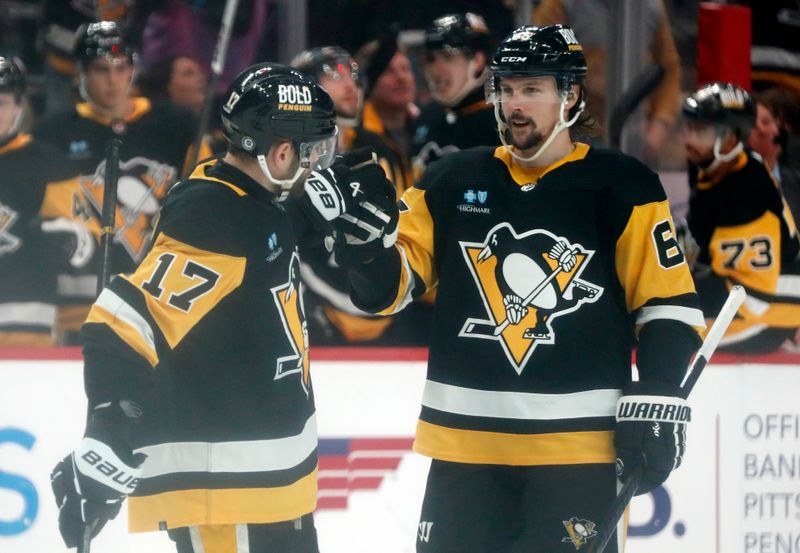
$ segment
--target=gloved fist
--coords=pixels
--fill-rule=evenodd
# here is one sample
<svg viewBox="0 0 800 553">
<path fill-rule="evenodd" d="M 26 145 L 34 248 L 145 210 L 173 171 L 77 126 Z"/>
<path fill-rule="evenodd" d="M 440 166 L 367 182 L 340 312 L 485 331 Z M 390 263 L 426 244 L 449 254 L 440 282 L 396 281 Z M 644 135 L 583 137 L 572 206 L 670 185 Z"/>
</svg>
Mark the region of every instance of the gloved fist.
<svg viewBox="0 0 800 553">
<path fill-rule="evenodd" d="M 117 515 L 125 497 L 135 490 L 141 471 L 140 466 L 147 456 L 140 454 L 134 455 L 128 446 L 114 434 L 110 426 L 103 421 L 94 420 L 89 423 L 86 435 L 78 448 L 56 465 L 51 474 L 51 485 L 59 511 L 59 529 L 67 548 L 75 547 L 81 542 L 85 527 L 92 527 L 91 536 L 95 537 L 107 522 Z"/>
<path fill-rule="evenodd" d="M 43 220 L 37 220 L 43 243 L 52 257 L 69 263 L 72 267 L 81 268 L 88 263 L 95 251 L 95 239 L 85 225 L 75 220 L 60 217 L 55 219 Z"/>
<path fill-rule="evenodd" d="M 645 463 L 642 481 L 635 495 L 644 494 L 666 481 L 670 473 L 681 464 L 686 444 L 686 426 L 691 419 L 691 410 L 683 396 L 679 387 L 663 383 L 643 382 L 633 382 L 624 391 L 624 395 L 618 400 L 614 444 L 617 451 L 617 474 L 624 483 L 638 464 Z"/>
</svg>

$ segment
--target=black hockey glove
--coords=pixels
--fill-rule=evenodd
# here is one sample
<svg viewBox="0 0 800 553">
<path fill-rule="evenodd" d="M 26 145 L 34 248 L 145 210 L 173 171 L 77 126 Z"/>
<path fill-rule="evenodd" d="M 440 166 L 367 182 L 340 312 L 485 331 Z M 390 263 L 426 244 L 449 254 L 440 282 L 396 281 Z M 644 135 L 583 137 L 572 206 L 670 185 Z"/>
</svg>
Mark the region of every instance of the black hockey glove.
<svg viewBox="0 0 800 553">
<path fill-rule="evenodd" d="M 340 155 L 332 167 L 322 172 L 313 172 L 306 181 L 305 188 L 310 203 L 323 219 L 331 223 L 335 258 L 338 263 L 345 266 L 369 261 L 383 248 L 391 247 L 396 240 L 399 215 L 396 203 L 396 193 L 394 185 L 387 179 L 383 170 L 377 163 L 373 153 L 366 148 Z"/>
<path fill-rule="evenodd" d="M 85 527 L 92 527 L 91 536 L 95 537 L 107 522 L 117 515 L 125 497 L 135 489 L 141 472 L 140 466 L 146 457 L 142 454 L 133 454 L 127 442 L 119 437 L 120 425 L 124 418 L 134 418 L 129 413 L 130 407 L 126 406 L 125 411 L 117 404 L 102 404 L 94 409 L 87 427 L 86 435 L 78 448 L 57 464 L 51 474 L 51 484 L 59 510 L 59 529 L 67 548 L 75 547 L 81 542 Z"/>
<path fill-rule="evenodd" d="M 685 450 L 686 438 L 686 426 L 691 419 L 691 410 L 683 396 L 679 387 L 663 383 L 645 382 L 634 382 L 627 387 L 617 405 L 616 426 L 614 443 L 617 453 L 617 474 L 624 483 L 638 463 L 645 463 L 642 481 L 635 495 L 644 494 L 666 481 L 670 473 L 681 464 Z"/>
<path fill-rule="evenodd" d="M 43 251 L 47 252 L 48 259 L 52 259 L 79 269 L 86 265 L 92 257 L 96 248 L 95 238 L 84 224 L 78 221 L 61 217 L 54 219 L 34 219 L 31 224 L 38 233 L 42 244 Z"/>
</svg>

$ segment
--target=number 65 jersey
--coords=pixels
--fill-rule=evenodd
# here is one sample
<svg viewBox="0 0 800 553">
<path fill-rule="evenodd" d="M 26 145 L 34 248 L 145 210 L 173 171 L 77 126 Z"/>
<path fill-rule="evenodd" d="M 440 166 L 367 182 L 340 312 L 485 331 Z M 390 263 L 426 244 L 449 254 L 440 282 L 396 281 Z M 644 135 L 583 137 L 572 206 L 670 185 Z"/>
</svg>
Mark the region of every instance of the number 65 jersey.
<svg viewBox="0 0 800 553">
<path fill-rule="evenodd" d="M 144 416 L 132 439 L 135 451 L 148 455 L 140 482 L 129 500 L 130 531 L 149 531 L 204 524 L 262 523 L 291 520 L 314 510 L 316 503 L 317 440 L 313 392 L 309 371 L 308 344 L 296 245 L 298 233 L 290 204 L 275 203 L 274 196 L 245 174 L 222 161 L 214 160 L 196 167 L 190 179 L 177 185 L 168 195 L 157 226 L 152 249 L 133 274 L 116 277 L 98 297 L 83 328 L 86 388 L 90 407 L 106 401 L 129 399 L 142 404 Z"/>
<path fill-rule="evenodd" d="M 521 168 L 503 148 L 481 147 L 454 153 L 431 165 L 419 184 L 402 196 L 397 249 L 401 270 L 395 297 L 386 299 L 382 313 L 392 313 L 431 287 L 438 285 L 425 389 L 415 443 L 416 451 L 444 461 L 509 465 L 542 465 L 614 462 L 613 433 L 616 401 L 631 377 L 631 353 L 637 329 L 653 321 L 675 321 L 694 346 L 697 336 L 693 327 L 705 326 L 689 271 L 675 237 L 667 200 L 656 175 L 631 157 L 578 143 L 571 155 L 543 169 Z M 679 381 L 685 366 L 670 366 L 670 381 Z"/>
</svg>

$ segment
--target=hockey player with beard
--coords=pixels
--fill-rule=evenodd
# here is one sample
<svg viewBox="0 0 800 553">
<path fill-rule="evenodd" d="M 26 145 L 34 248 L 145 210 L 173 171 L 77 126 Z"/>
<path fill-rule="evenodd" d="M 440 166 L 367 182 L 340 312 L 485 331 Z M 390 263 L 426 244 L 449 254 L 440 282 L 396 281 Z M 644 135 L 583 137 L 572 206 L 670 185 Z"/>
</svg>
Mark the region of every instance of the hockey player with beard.
<svg viewBox="0 0 800 553">
<path fill-rule="evenodd" d="M 498 145 L 498 139 L 491 105 L 486 102 L 484 88 L 488 57 L 491 53 L 489 29 L 481 15 L 467 12 L 447 15 L 435 19 L 425 33 L 423 68 L 433 101 L 414 122 L 415 128 L 412 145 L 412 153 L 415 179 L 419 179 L 427 166 L 447 153 L 481 145 Z"/>
<path fill-rule="evenodd" d="M 678 388 L 705 324 L 688 267 L 677 242 L 666 196 L 656 174 L 630 156 L 572 141 L 569 131 L 582 129 L 586 64 L 580 43 L 570 28 L 557 25 L 545 27 L 522 26 L 505 39 L 490 61 L 488 100 L 493 106 L 502 147 L 476 147 L 448 155 L 428 168 L 420 182 L 406 192 L 399 203 L 398 240 L 337 241 L 333 252 L 350 268 L 351 298 L 361 309 L 384 314 L 396 313 L 416 297 L 438 285 L 427 373 L 414 449 L 432 459 L 417 537 L 417 552 L 496 552 L 566 553 L 581 548 L 597 535 L 595 528 L 617 494 L 618 477 L 626 481 L 635 465 L 645 463 L 640 495 L 663 483 L 683 458 L 687 418 L 669 415 L 689 412 Z M 639 381 L 631 381 L 631 350 L 636 345 Z M 625 532 L 621 523 L 617 541 L 605 551 L 621 553 Z M 642 406 L 647 416 L 631 417 L 632 405 Z"/>
<path fill-rule="evenodd" d="M 800 246 L 793 217 L 775 182 L 760 156 L 745 148 L 744 143 L 756 121 L 756 107 L 748 92 L 735 85 L 727 83 L 711 83 L 694 92 L 683 103 L 687 159 L 692 167 L 690 176 L 695 185 L 690 202 L 688 225 L 699 251 L 694 273 L 701 304 L 707 317 L 713 317 L 725 300 L 731 287 L 736 284 L 745 286 L 748 296 L 720 343 L 721 349 L 749 353 L 764 353 L 778 349 L 784 341 L 793 337 L 800 324 L 800 287 L 796 284 L 800 270 L 797 257 Z"/>
<path fill-rule="evenodd" d="M 324 195 L 327 175 L 333 174 L 346 191 L 374 181 L 393 197 L 393 188 L 374 162 L 358 170 L 334 163 L 336 129 L 333 103 L 325 91 L 308 77 L 284 65 L 265 63 L 250 67 L 233 80 L 220 113 L 229 151 L 199 164 L 188 179 L 177 184 L 167 195 L 150 251 L 134 273 L 116 276 L 98 297 L 83 328 L 84 376 L 89 412 L 84 440 L 53 470 L 52 485 L 59 508 L 59 527 L 67 547 L 74 547 L 86 532 L 96 535 L 128 496 L 129 529 L 134 532 L 167 531 L 180 553 L 292 552 L 319 553 L 312 515 L 317 497 L 317 429 L 297 242 L 327 229 L 325 221 L 350 212 L 341 209 L 332 215 L 324 206 L 350 207 L 364 225 L 370 212 L 359 214 L 360 198 Z M 365 239 L 363 229 L 345 225 L 339 227 Z"/>
<path fill-rule="evenodd" d="M 0 56 L 0 346 L 36 346 L 51 345 L 56 313 L 55 298 L 56 274 L 70 267 L 80 267 L 89 261 L 95 249 L 95 239 L 82 224 L 71 217 L 71 197 L 78 189 L 78 170 L 59 151 L 18 130 L 25 100 L 26 82 L 23 66 L 15 59 Z"/>
<path fill-rule="evenodd" d="M 360 310 L 350 301 L 346 269 L 337 263 L 334 255 L 319 242 L 309 241 L 301 246 L 301 273 L 307 292 L 306 308 L 309 314 L 309 331 L 315 344 L 327 346 L 347 345 L 372 346 L 388 345 L 397 346 L 413 346 L 426 345 L 430 326 L 430 304 L 418 303 L 394 317 L 378 316 Z M 337 113 L 338 139 L 338 152 L 343 153 L 365 148 L 375 152 L 379 165 L 390 175 L 402 173 L 402 161 L 396 152 L 387 146 L 382 137 L 359 126 L 363 104 L 363 83 L 358 64 L 348 52 L 337 46 L 328 46 L 300 52 L 290 64 L 317 80 L 331 96 Z"/>
<path fill-rule="evenodd" d="M 141 261 L 148 250 L 156 216 L 169 188 L 177 180 L 196 132 L 196 121 L 189 112 L 170 105 L 151 104 L 148 99 L 129 94 L 136 67 L 135 55 L 116 23 L 106 21 L 84 25 L 78 30 L 74 53 L 79 68 L 81 97 L 86 101 L 66 111 L 54 113 L 41 121 L 33 131 L 36 137 L 53 145 L 77 165 L 81 174 L 80 194 L 71 199 L 65 199 L 91 230 L 98 235 L 103 193 L 106 147 L 110 138 L 122 138 L 115 236 L 111 267 L 111 273 L 130 272 Z M 98 254 L 84 269 L 59 275 L 58 284 L 59 302 L 58 327 L 64 343 L 76 344 L 80 327 L 96 294 L 96 276 L 100 259 Z M 210 155 L 210 150 L 203 145 L 200 159 Z"/>
</svg>

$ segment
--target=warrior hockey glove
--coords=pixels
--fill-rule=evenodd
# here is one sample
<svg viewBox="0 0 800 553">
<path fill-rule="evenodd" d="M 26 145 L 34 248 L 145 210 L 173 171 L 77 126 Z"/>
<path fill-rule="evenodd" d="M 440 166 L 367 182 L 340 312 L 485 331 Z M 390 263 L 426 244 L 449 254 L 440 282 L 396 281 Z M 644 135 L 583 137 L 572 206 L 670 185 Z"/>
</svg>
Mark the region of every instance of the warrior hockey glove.
<svg viewBox="0 0 800 553">
<path fill-rule="evenodd" d="M 617 474 L 623 482 L 629 477 L 634 467 L 641 463 L 645 463 L 642 481 L 635 495 L 644 494 L 665 482 L 671 472 L 680 465 L 685 451 L 686 435 L 686 426 L 691 418 L 691 410 L 684 398 L 679 387 L 663 383 L 645 382 L 633 382 L 624 391 L 624 395 L 618 400 L 614 444 L 617 451 Z"/>
<path fill-rule="evenodd" d="M 118 429 L 120 418 L 126 416 L 118 404 L 103 404 L 95 408 L 88 424 L 86 434 L 80 446 L 56 465 L 51 475 L 51 484 L 59 510 L 59 529 L 67 548 L 76 547 L 82 540 L 84 528 L 88 526 L 92 528 L 91 535 L 96 536 L 107 522 L 117 515 L 125 497 L 135 489 L 141 472 L 140 466 L 146 457 L 143 453 L 134 455 L 125 441 L 119 438 Z"/>
</svg>

